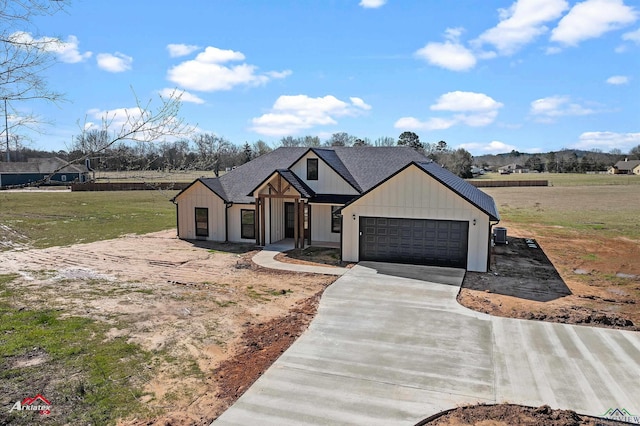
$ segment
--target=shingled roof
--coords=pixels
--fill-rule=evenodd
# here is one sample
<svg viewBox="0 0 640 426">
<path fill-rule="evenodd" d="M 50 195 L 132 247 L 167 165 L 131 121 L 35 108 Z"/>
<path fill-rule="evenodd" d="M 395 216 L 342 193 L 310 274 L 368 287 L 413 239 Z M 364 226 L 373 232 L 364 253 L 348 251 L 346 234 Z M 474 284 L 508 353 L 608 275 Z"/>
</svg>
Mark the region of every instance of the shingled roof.
<svg viewBox="0 0 640 426">
<path fill-rule="evenodd" d="M 492 220 L 499 220 L 499 215 L 493 199 L 488 195 L 469 183 L 433 162 L 423 155 L 408 147 L 328 147 L 324 148 L 282 147 L 240 166 L 218 178 L 204 178 L 198 179 L 226 202 L 249 204 L 255 201 L 251 193 L 275 172 L 279 173 L 306 198 L 321 200 L 325 197 L 334 197 L 327 194 L 316 194 L 302 181 L 288 169 L 310 151 L 317 155 L 361 194 L 366 193 L 387 179 L 410 165 L 414 164 L 434 178 L 489 215 Z M 344 195 L 341 199 L 342 203 L 357 197 Z"/>
<path fill-rule="evenodd" d="M 23 174 L 51 174 L 58 169 L 58 173 L 86 173 L 87 171 L 86 167 L 74 164 L 66 165 L 68 162 L 57 157 L 49 157 L 47 158 L 34 158 L 30 159 L 26 162 L 0 162 L 0 173 Z"/>
</svg>

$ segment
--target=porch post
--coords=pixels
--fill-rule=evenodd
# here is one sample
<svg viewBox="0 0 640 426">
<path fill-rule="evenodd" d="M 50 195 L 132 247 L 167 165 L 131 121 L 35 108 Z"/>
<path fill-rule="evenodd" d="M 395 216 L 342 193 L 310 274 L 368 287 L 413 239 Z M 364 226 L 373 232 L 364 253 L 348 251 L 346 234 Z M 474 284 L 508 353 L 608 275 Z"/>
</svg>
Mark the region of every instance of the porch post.
<svg viewBox="0 0 640 426">
<path fill-rule="evenodd" d="M 308 222 L 308 233 L 309 231 L 308 240 L 308 245 L 311 246 L 312 244 L 312 215 L 312 210 L 311 206 L 308 202 L 307 204 L 308 216 L 307 218 Z"/>
<path fill-rule="evenodd" d="M 267 198 L 261 197 L 261 212 L 260 217 L 261 223 L 260 228 L 261 228 L 260 232 L 262 245 L 266 245 L 266 201 L 265 203 L 266 199 Z"/>
<path fill-rule="evenodd" d="M 259 222 L 260 218 L 260 198 L 256 196 L 255 203 L 255 215 L 254 232 L 256 241 L 256 245 L 260 246 Z"/>
<path fill-rule="evenodd" d="M 299 206 L 299 231 L 300 247 L 304 249 L 304 243 L 305 239 L 304 232 L 304 210 L 305 204 L 302 200 Z"/>
<path fill-rule="evenodd" d="M 299 215 L 298 198 L 295 198 L 294 201 L 294 248 L 299 248 L 298 234 L 299 232 Z"/>
</svg>

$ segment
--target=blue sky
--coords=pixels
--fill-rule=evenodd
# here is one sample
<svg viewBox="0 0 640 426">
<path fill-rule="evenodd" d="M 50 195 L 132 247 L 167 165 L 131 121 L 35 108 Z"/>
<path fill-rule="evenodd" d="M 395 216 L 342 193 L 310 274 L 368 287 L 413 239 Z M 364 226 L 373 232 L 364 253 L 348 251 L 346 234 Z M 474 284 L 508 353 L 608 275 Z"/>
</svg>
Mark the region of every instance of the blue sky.
<svg viewBox="0 0 640 426">
<path fill-rule="evenodd" d="M 416 132 L 424 143 L 445 140 L 450 147 L 464 147 L 474 155 L 512 151 L 539 152 L 571 148 L 627 151 L 640 143 L 640 3 L 630 0 L 519 0 L 515 1 L 481 0 L 432 1 L 378 0 L 163 1 L 74 0 L 63 13 L 37 19 L 29 33 L 34 37 L 57 37 L 62 43 L 57 51 L 58 62 L 45 73 L 51 88 L 65 93 L 67 101 L 52 106 L 37 101 L 12 106 L 20 111 L 35 113 L 52 123 L 34 137 L 33 148 L 64 149 L 85 123 L 99 123 L 101 114 L 135 106 L 132 89 L 143 102 L 175 88 L 184 91 L 181 116 L 200 131 L 214 133 L 239 144 L 261 139 L 274 144 L 283 136 L 316 135 L 325 140 L 333 133 L 343 131 L 362 138 L 396 137 L 405 130 Z"/>
</svg>

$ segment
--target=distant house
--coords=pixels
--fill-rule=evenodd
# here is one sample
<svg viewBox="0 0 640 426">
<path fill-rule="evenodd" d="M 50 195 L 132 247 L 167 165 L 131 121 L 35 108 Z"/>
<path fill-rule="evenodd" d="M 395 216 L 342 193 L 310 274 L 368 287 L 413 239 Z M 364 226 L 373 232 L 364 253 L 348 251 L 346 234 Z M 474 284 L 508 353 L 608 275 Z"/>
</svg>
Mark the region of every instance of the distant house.
<svg viewBox="0 0 640 426">
<path fill-rule="evenodd" d="M 292 238 L 296 247 L 308 245 L 328 245 L 340 247 L 342 260 L 355 262 L 364 260 L 457 267 L 473 271 L 486 272 L 489 260 L 491 227 L 500 220 L 493 198 L 409 147 L 347 147 L 313 148 L 292 147 L 276 149 L 236 168 L 217 178 L 200 178 L 176 196 L 178 234 L 179 238 L 254 243 L 261 246 Z"/>
<path fill-rule="evenodd" d="M 529 169 L 525 168 L 522 166 L 518 164 L 514 163 L 500 167 L 498 170 L 500 174 L 519 173 L 529 173 Z"/>
<path fill-rule="evenodd" d="M 33 184 L 39 182 L 43 182 L 43 184 L 63 184 L 75 182 L 85 182 L 89 180 L 89 172 L 86 166 L 74 165 L 64 165 L 68 162 L 57 157 L 52 157 L 48 158 L 34 158 L 30 159 L 26 162 L 0 162 L 0 188 Z"/>
<path fill-rule="evenodd" d="M 640 175 L 640 160 L 632 160 L 624 159 L 626 160 L 619 161 L 608 169 L 608 174 L 627 174 Z"/>
</svg>

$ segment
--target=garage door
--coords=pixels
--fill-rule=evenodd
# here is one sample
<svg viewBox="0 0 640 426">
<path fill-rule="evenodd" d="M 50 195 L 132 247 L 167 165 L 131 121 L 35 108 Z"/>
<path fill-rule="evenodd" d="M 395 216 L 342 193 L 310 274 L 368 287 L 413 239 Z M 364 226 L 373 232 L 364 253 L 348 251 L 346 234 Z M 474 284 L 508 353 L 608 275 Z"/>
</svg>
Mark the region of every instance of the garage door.
<svg viewBox="0 0 640 426">
<path fill-rule="evenodd" d="M 466 268 L 467 262 L 468 222 L 462 221 L 369 217 L 361 217 L 359 222 L 360 230 L 359 259 L 364 260 Z"/>
</svg>

